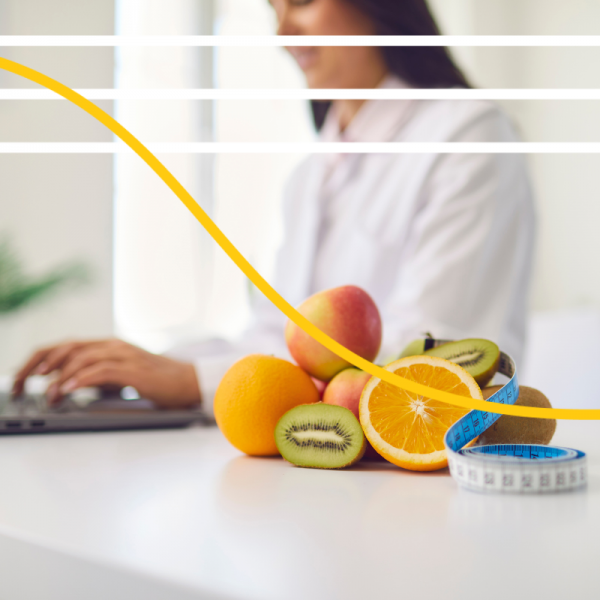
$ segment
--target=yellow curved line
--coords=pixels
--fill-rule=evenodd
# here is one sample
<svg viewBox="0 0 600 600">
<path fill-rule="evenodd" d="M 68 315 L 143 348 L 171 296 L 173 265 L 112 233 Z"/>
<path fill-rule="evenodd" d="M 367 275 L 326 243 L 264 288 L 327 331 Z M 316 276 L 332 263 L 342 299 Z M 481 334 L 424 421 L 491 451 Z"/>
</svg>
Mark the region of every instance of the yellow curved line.
<svg viewBox="0 0 600 600">
<path fill-rule="evenodd" d="M 13 61 L 0 57 L 0 68 L 25 78 L 51 90 L 78 106 L 104 125 L 138 154 L 177 196 L 233 261 L 263 294 L 290 319 L 312 337 L 333 352 L 358 368 L 397 387 L 449 404 L 469 409 L 507 415 L 545 419 L 584 420 L 600 420 L 600 409 L 548 409 L 497 404 L 467 398 L 439 390 L 408 380 L 386 370 L 358 356 L 325 334 L 304 317 L 271 287 L 226 237 L 187 191 L 150 150 L 114 119 L 93 103 L 70 88 L 43 74 Z"/>
</svg>

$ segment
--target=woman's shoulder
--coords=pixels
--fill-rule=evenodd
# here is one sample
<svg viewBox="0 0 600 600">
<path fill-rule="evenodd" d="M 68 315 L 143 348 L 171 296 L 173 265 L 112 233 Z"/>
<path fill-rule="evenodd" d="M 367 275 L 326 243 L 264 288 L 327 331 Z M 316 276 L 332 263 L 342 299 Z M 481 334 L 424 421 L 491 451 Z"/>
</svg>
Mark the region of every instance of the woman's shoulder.
<svg viewBox="0 0 600 600">
<path fill-rule="evenodd" d="M 397 133 L 396 141 L 437 142 L 514 142 L 519 141 L 519 136 L 514 125 L 509 117 L 499 105 L 492 101 L 474 100 L 424 100 L 416 102 L 412 117 L 403 129 Z"/>
</svg>

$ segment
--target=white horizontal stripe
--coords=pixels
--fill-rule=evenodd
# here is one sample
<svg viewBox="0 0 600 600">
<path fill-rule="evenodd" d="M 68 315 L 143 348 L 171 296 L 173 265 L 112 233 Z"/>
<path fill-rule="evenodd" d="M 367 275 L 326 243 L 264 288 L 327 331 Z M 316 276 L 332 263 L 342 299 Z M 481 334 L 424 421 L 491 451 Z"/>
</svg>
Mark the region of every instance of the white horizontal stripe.
<svg viewBox="0 0 600 600">
<path fill-rule="evenodd" d="M 174 153 L 185 154 L 242 154 L 287 153 L 313 154 L 346 153 L 350 154 L 363 153 L 403 154 L 407 153 L 428 154 L 472 153 L 499 154 L 507 153 L 526 154 L 600 154 L 600 143 L 581 142 L 569 143 L 400 143 L 316 143 L 151 143 L 146 146 L 156 154 Z M 67 154 L 110 154 L 134 151 L 121 142 L 91 143 L 4 142 L 0 144 L 0 154 L 62 153 Z"/>
<path fill-rule="evenodd" d="M 287 36 L 265 35 L 215 36 L 24 36 L 0 36 L 0 46 L 112 46 L 214 46 L 227 47 L 320 46 L 451 46 L 474 47 L 490 46 L 499 47 L 600 47 L 600 36 L 409 36 Z"/>
<path fill-rule="evenodd" d="M 438 99 L 461 100 L 600 100 L 600 89 L 305 89 L 298 89 L 82 89 L 74 90 L 88 99 L 93 100 L 290 100 L 383 99 L 388 100 L 411 99 L 434 100 Z M 47 89 L 13 89 L 0 89 L 0 100 L 59 100 L 63 97 Z"/>
</svg>

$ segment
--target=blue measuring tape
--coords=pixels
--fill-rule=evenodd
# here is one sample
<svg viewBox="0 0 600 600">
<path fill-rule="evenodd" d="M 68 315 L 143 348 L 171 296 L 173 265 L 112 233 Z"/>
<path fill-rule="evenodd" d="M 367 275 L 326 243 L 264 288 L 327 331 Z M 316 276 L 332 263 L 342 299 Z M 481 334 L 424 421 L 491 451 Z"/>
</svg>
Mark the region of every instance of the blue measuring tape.
<svg viewBox="0 0 600 600">
<path fill-rule="evenodd" d="M 571 490 L 587 485 L 587 462 L 585 453 L 575 449 L 541 445 L 507 444 L 467 447 L 474 440 L 498 420 L 502 415 L 475 410 L 470 412 L 450 427 L 444 438 L 451 475 L 463 487 L 476 491 L 492 493 L 544 493 Z M 486 401 L 512 405 L 520 395 L 515 363 L 507 354 L 501 353 L 498 372 L 510 378 L 508 383 Z M 446 342 L 441 340 L 428 340 L 430 348 Z"/>
</svg>

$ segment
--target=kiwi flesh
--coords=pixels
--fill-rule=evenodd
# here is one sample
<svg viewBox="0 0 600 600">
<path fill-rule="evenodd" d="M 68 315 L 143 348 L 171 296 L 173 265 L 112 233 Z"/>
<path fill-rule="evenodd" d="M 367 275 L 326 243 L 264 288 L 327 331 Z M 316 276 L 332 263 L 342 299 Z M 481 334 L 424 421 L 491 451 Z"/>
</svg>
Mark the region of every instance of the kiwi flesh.
<svg viewBox="0 0 600 600">
<path fill-rule="evenodd" d="M 302 467 L 326 469 L 338 469 L 352 465 L 362 458 L 366 449 L 366 439 L 359 422 L 349 409 L 335 405 L 317 403 L 298 406 L 285 413 L 278 423 L 275 430 L 275 442 L 283 458 L 294 465 Z"/>
<path fill-rule="evenodd" d="M 514 444 L 539 444 L 544 445 L 549 444 L 556 430 L 556 419 L 540 419 L 503 415 L 488 429 L 480 435 L 475 445 Z M 546 395 L 536 389 L 520 385 L 519 396 L 515 404 L 519 406 L 526 406 L 544 408 L 553 408 Z M 500 390 L 502 386 L 492 386 L 483 390 L 484 400 Z"/>
<path fill-rule="evenodd" d="M 498 370 L 500 358 L 500 351 L 497 345 L 493 342 L 483 339 L 467 339 L 459 341 L 450 342 L 424 352 L 424 355 L 428 355 L 443 358 L 457 364 L 462 367 L 473 376 L 481 388 L 485 387 L 492 379 Z"/>
</svg>

